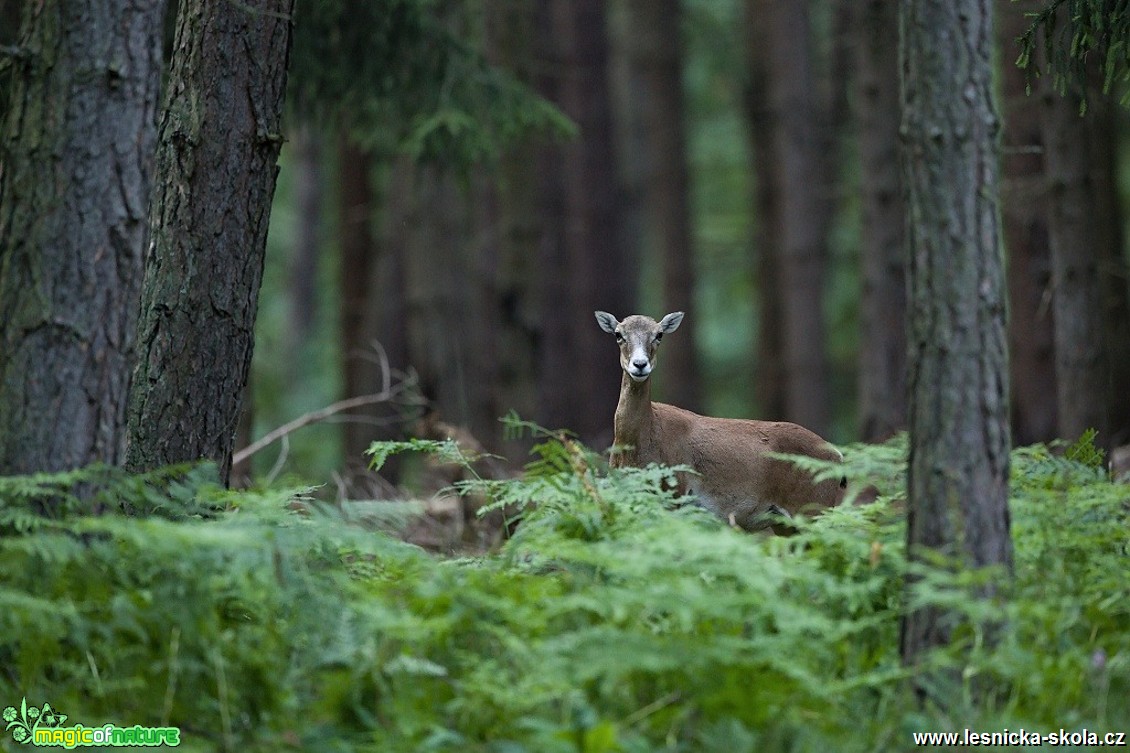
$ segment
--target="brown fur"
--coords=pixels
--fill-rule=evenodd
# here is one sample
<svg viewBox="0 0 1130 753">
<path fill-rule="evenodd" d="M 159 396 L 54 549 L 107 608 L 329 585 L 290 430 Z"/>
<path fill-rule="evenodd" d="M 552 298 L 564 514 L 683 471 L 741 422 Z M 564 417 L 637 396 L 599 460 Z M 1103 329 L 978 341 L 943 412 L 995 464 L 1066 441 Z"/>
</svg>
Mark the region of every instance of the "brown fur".
<svg viewBox="0 0 1130 753">
<path fill-rule="evenodd" d="M 811 476 L 788 462 L 767 457 L 767 453 L 788 453 L 835 461 L 842 460 L 841 453 L 812 431 L 792 423 L 706 417 L 680 408 L 650 401 L 650 377 L 659 343 L 656 336 L 675 331 L 683 315 L 670 314 L 658 323 L 649 317 L 632 316 L 619 323 L 612 316 L 598 312 L 597 317 L 604 329 L 618 334 L 623 372 L 620 396 L 614 419 L 615 445 L 623 449 L 613 456 L 613 465 L 642 467 L 650 463 L 690 466 L 697 474 L 681 474 L 680 490 L 694 492 L 700 505 L 744 530 L 759 530 L 769 525 L 769 513 L 791 516 L 802 511 L 809 514 L 841 502 L 844 484 L 831 480 L 814 485 Z M 646 369 L 638 368 L 647 359 Z"/>
<path fill-rule="evenodd" d="M 1130 483 L 1130 445 L 1126 445 L 1113 449 L 1110 456 L 1110 470 L 1112 479 L 1117 482 Z"/>
</svg>

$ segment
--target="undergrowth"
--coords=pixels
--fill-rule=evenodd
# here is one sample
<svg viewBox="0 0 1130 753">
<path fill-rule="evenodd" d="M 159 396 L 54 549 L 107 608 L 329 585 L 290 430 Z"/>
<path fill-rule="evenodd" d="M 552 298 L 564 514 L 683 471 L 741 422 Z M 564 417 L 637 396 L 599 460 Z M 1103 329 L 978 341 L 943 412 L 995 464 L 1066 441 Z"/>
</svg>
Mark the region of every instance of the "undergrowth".
<svg viewBox="0 0 1130 753">
<path fill-rule="evenodd" d="M 963 681 L 942 704 L 917 704 L 898 658 L 899 618 L 907 607 L 902 487 L 906 441 L 844 447 L 849 480 L 879 488 L 875 503 L 834 509 L 786 539 L 736 532 L 665 489 L 671 469 L 609 469 L 598 456 L 564 436 L 543 432 L 534 457 L 521 479 L 460 481 L 463 490 L 522 516 L 515 534 L 498 552 L 449 560 L 432 555 L 312 500 L 308 488 L 223 491 L 208 466 L 133 476 L 100 467 L 53 476 L 0 478 L 0 707 L 49 703 L 76 724 L 179 725 L 184 750 L 598 752 L 613 751 L 875 751 L 911 749 L 912 730 L 1000 729 L 1130 731 L 1130 487 L 1108 483 L 1093 453 L 1059 454 L 1039 445 L 1014 452 L 1011 508 L 1016 577 L 993 603 L 974 599 L 978 575 L 925 570 L 912 602 L 946 604 L 968 618 L 951 647 L 932 656 L 933 665 L 953 668 Z M 375 459 L 400 451 L 431 451 L 469 466 L 474 459 L 449 443 L 415 442 L 377 445 Z M 1001 626 L 993 642 L 984 641 L 976 626 L 988 619 Z M 4 733 L 3 745 L 23 749 Z"/>
</svg>

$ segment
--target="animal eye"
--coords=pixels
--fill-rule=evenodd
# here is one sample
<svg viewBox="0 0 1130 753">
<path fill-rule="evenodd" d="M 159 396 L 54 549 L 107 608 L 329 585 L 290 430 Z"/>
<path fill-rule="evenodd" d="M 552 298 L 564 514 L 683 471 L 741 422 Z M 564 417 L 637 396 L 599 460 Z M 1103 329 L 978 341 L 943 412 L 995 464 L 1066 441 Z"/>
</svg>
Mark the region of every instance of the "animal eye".
<svg viewBox="0 0 1130 753">
<path fill-rule="evenodd" d="M 657 333 L 654 338 L 654 340 L 657 344 L 660 342 L 663 336 L 663 333 Z"/>
<path fill-rule="evenodd" d="M 623 336 L 620 332 L 616 332 L 615 337 L 617 342 L 621 342 L 625 341 Z"/>
</svg>

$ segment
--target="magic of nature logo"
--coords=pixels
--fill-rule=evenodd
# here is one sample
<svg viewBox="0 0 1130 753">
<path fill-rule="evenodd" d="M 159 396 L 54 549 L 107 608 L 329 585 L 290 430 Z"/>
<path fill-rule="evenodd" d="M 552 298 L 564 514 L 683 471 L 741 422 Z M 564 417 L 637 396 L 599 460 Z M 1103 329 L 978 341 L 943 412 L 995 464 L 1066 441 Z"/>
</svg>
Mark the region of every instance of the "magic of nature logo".
<svg viewBox="0 0 1130 753">
<path fill-rule="evenodd" d="M 41 706 L 28 706 L 24 697 L 18 706 L 6 706 L 1 713 L 5 729 L 16 743 L 48 747 L 56 746 L 68 749 L 89 746 L 148 747 L 166 746 L 175 747 L 180 744 L 180 729 L 176 727 L 145 727 L 138 725 L 127 727 L 111 724 L 89 727 L 79 724 L 63 726 L 69 717 L 45 703 Z"/>
</svg>

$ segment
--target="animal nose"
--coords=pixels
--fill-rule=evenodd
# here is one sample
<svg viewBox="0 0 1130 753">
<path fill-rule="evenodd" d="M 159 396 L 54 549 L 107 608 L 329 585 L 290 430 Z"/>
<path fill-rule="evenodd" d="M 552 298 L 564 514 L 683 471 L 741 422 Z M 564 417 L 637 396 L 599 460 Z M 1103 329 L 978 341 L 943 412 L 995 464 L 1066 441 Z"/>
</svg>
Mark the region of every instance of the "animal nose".
<svg viewBox="0 0 1130 753">
<path fill-rule="evenodd" d="M 641 370 L 647 367 L 648 363 L 648 359 L 641 359 L 637 358 L 632 360 L 632 364 L 636 369 Z"/>
</svg>

